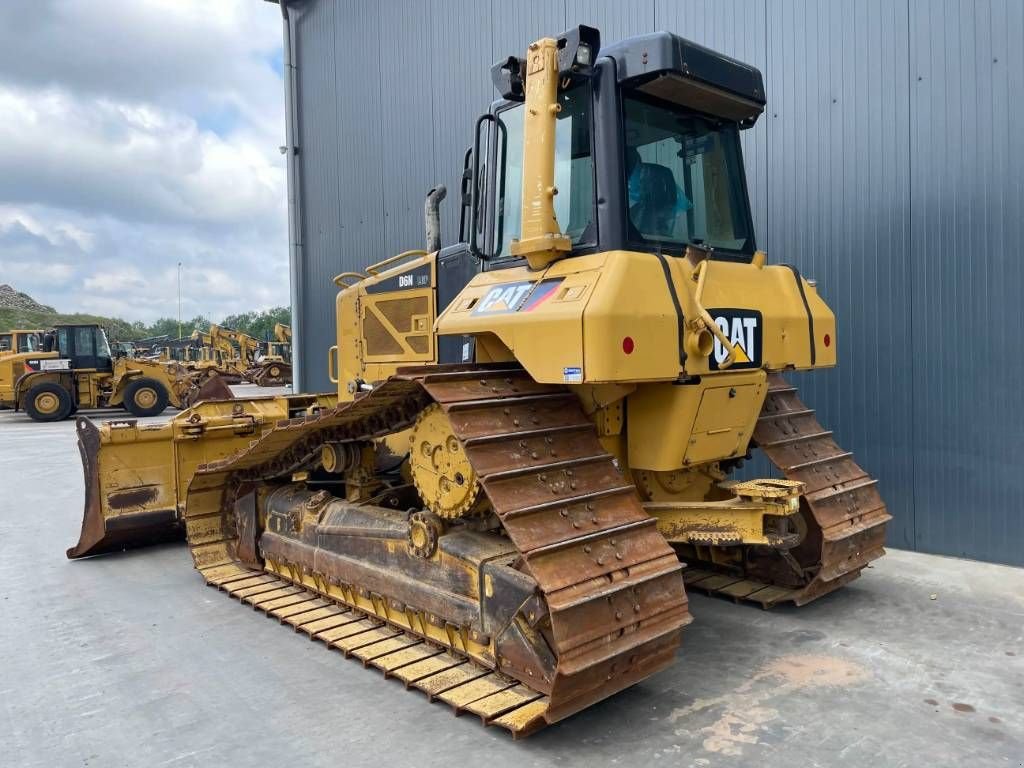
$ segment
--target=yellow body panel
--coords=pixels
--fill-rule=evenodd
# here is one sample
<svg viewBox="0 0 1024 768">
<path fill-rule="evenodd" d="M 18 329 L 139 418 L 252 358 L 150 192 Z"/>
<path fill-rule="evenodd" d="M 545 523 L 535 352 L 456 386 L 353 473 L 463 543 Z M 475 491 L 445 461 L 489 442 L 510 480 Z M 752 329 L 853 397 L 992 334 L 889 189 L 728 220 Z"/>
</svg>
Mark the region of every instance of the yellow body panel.
<svg viewBox="0 0 1024 768">
<path fill-rule="evenodd" d="M 0 356 L 0 408 L 14 408 L 17 403 L 16 385 L 19 379 L 25 372 L 25 361 L 29 359 L 51 359 L 59 357 L 57 352 L 29 352 L 28 353 L 8 354 Z"/>
<path fill-rule="evenodd" d="M 681 325 L 693 320 L 675 307 L 693 305 L 697 300 L 714 315 L 715 308 L 760 313 L 761 349 L 752 351 L 754 366 L 775 370 L 819 367 L 835 365 L 835 318 L 812 286 L 786 266 L 761 266 L 756 263 L 706 262 L 702 294 L 698 298 L 697 269 L 687 259 L 624 250 L 564 259 L 539 272 L 523 267 L 479 273 L 438 318 L 437 333 L 483 336 L 488 357 L 494 357 L 494 344 L 486 339 L 494 336 L 539 382 L 562 383 L 673 381 L 681 376 L 715 374 L 710 358 L 689 354 L 681 364 Z M 816 355 L 812 359 L 808 310 L 813 323 Z"/>
<path fill-rule="evenodd" d="M 767 391 L 766 374 L 761 370 L 731 372 L 707 377 L 690 384 L 664 383 L 643 385 L 627 398 L 628 442 L 628 460 L 630 468 L 660 471 L 668 471 L 741 456 L 745 454 Z"/>
<path fill-rule="evenodd" d="M 371 383 L 384 380 L 401 366 L 436 362 L 436 337 L 432 330 L 437 311 L 434 287 L 436 283 L 436 253 L 409 259 L 396 266 L 369 276 L 350 286 L 339 283 L 342 289 L 337 295 L 335 308 L 338 339 L 337 350 L 338 397 L 347 401 L 353 397 L 361 381 Z"/>
</svg>

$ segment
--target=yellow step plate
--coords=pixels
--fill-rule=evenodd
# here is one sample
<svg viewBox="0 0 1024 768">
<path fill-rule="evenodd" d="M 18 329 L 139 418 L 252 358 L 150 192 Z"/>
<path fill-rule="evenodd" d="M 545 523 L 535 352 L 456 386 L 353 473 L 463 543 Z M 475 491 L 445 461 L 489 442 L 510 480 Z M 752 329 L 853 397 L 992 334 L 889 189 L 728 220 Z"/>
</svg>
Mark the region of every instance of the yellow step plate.
<svg viewBox="0 0 1024 768">
<path fill-rule="evenodd" d="M 314 639 L 327 643 L 329 645 L 334 642 L 350 636 L 358 634 L 380 626 L 381 622 L 362 617 L 347 624 L 319 632 L 313 635 Z"/>
<path fill-rule="evenodd" d="M 385 676 L 389 676 L 395 671 L 407 666 L 442 654 L 444 650 L 424 643 L 408 647 L 401 650 L 383 655 L 371 660 L 371 664 L 384 672 Z"/>
<path fill-rule="evenodd" d="M 393 672 L 393 676 L 403 681 L 408 685 L 415 684 L 418 680 L 426 678 L 441 672 L 467 663 L 466 659 L 456 657 L 449 653 L 443 652 L 440 654 L 432 656 L 397 669 Z"/>
<path fill-rule="evenodd" d="M 307 613 L 316 608 L 322 608 L 328 603 L 324 600 L 306 593 L 303 597 L 302 602 L 293 603 L 282 608 L 276 608 L 267 612 L 273 615 L 273 617 L 283 622 L 290 616 L 302 613 Z"/>
<path fill-rule="evenodd" d="M 315 639 L 317 634 L 361 620 L 365 617 L 353 611 L 343 611 L 339 614 L 329 616 L 296 626 L 296 629 L 310 635 L 311 639 Z"/>
<path fill-rule="evenodd" d="M 431 700 L 442 693 L 456 687 L 490 674 L 489 670 L 481 668 L 467 662 L 466 664 L 451 668 L 413 682 L 414 686 L 428 695 Z"/>
<path fill-rule="evenodd" d="M 259 572 L 251 570 L 235 564 L 228 564 L 208 567 L 200 571 L 204 578 L 208 583 L 218 585 L 237 576 L 254 575 L 258 575 Z"/>
<path fill-rule="evenodd" d="M 498 674 L 490 673 L 440 693 L 437 698 L 449 704 L 458 711 L 478 700 L 513 687 L 515 682 Z"/>
<path fill-rule="evenodd" d="M 268 574 L 256 575 L 249 574 L 237 580 L 232 580 L 219 585 L 219 588 L 231 594 L 247 588 L 261 585 L 277 581 L 274 577 Z"/>
<path fill-rule="evenodd" d="M 330 642 L 329 646 L 341 651 L 347 656 L 352 652 L 358 649 L 393 637 L 401 633 L 398 629 L 387 626 L 376 626 L 359 633 L 351 634 L 345 637 Z"/>
<path fill-rule="evenodd" d="M 713 573 L 705 570 L 687 567 L 683 572 L 684 582 L 687 585 L 700 581 L 713 575 Z"/>
<path fill-rule="evenodd" d="M 762 589 L 748 595 L 746 599 L 760 603 L 765 607 L 771 607 L 777 603 L 791 597 L 795 590 L 787 588 L 772 586 L 767 586 Z"/>
<path fill-rule="evenodd" d="M 302 613 L 297 613 L 283 618 L 284 622 L 290 625 L 298 630 L 302 626 L 308 624 L 327 618 L 337 616 L 344 612 L 344 609 L 328 602 L 324 601 L 326 604 L 323 608 L 319 608 Z"/>
<path fill-rule="evenodd" d="M 694 586 L 700 589 L 705 590 L 716 591 L 742 580 L 736 576 L 722 575 L 713 575 L 697 582 Z"/>
<path fill-rule="evenodd" d="M 520 684 L 515 684 L 510 687 L 472 702 L 465 706 L 465 710 L 481 717 L 484 722 L 488 723 L 495 718 L 502 716 L 541 698 L 543 695 Z"/>
<path fill-rule="evenodd" d="M 243 602 L 250 604 L 255 608 L 259 608 L 263 604 L 268 603 L 282 597 L 293 595 L 302 591 L 299 587 L 287 586 L 281 588 L 253 595 L 243 598 Z"/>
<path fill-rule="evenodd" d="M 273 611 L 273 616 L 283 622 L 292 616 L 310 613 L 316 609 L 322 608 L 327 606 L 328 602 L 320 598 L 313 596 L 308 596 L 303 602 L 297 603 L 287 607 L 278 609 Z"/>
<path fill-rule="evenodd" d="M 738 599 L 742 599 L 766 586 L 762 583 L 748 580 L 742 580 L 721 589 L 721 594 Z"/>
<path fill-rule="evenodd" d="M 304 590 L 294 594 L 279 598 L 259 605 L 259 610 L 263 611 L 278 618 L 276 611 L 287 608 L 293 605 L 312 602 L 317 598 L 314 594 Z"/>
<path fill-rule="evenodd" d="M 287 582 L 276 579 L 264 583 L 234 591 L 230 589 L 225 590 L 232 596 L 242 600 L 253 595 L 261 594 L 287 586 Z"/>
<path fill-rule="evenodd" d="M 548 706 L 549 698 L 545 696 L 523 706 L 517 708 L 493 720 L 489 724 L 505 728 L 511 732 L 514 738 L 526 736 L 544 726 L 546 722 L 544 716 Z"/>
<path fill-rule="evenodd" d="M 404 632 L 367 646 L 352 650 L 352 655 L 364 662 L 364 666 L 368 663 L 377 658 L 419 643 L 423 641 Z"/>
</svg>

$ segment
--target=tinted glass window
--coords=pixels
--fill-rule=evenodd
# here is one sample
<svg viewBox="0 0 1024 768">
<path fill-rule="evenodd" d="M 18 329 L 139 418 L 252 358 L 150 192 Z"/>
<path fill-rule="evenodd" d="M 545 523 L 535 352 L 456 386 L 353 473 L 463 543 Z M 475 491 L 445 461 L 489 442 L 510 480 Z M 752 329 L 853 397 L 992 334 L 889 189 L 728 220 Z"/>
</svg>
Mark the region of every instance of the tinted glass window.
<svg viewBox="0 0 1024 768">
<path fill-rule="evenodd" d="M 95 356 L 94 333 L 92 328 L 74 328 L 75 348 L 75 352 L 76 356 L 87 357 Z"/>
<path fill-rule="evenodd" d="M 591 93 L 589 85 L 585 84 L 560 93 L 559 98 L 562 108 L 556 122 L 556 141 L 555 184 L 558 190 L 554 203 L 556 219 L 563 232 L 570 237 L 574 245 L 595 239 L 586 232 L 592 221 L 594 208 L 593 165 L 590 130 L 591 122 Z M 523 104 L 501 111 L 498 115 L 506 128 L 507 146 L 505 157 L 505 193 L 503 201 L 499 199 L 495 218 L 498 223 L 497 242 L 497 255 L 508 256 L 511 239 L 520 237 L 521 227 L 522 177 L 523 163 Z"/>
<path fill-rule="evenodd" d="M 702 243 L 720 249 L 749 253 L 754 250 L 739 149 L 738 129 L 735 124 L 717 121 L 694 114 L 674 105 L 657 103 L 626 96 L 623 103 L 630 240 L 672 245 Z"/>
<path fill-rule="evenodd" d="M 38 351 L 40 346 L 39 342 L 39 338 L 37 334 L 30 334 L 22 337 L 19 343 L 20 351 L 25 352 Z"/>
</svg>

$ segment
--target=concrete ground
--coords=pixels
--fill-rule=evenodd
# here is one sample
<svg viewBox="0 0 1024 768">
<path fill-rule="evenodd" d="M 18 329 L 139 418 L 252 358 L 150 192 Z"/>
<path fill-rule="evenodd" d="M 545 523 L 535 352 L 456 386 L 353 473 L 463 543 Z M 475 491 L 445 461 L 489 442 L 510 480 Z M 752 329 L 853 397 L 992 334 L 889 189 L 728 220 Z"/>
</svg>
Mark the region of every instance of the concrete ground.
<svg viewBox="0 0 1024 768">
<path fill-rule="evenodd" d="M 853 585 L 808 607 L 765 610 L 691 594 L 692 623 L 685 631 L 682 652 L 673 668 L 521 743 L 426 699 L 202 585 L 183 545 L 170 545 L 76 562 L 66 561 L 63 550 L 77 540 L 83 489 L 72 423 L 35 424 L 19 413 L 0 412 L 0 762 L 12 766 L 157 766 L 161 765 L 430 766 L 634 766 L 1022 766 L 1024 756 L 1024 570 L 893 551 Z"/>
</svg>

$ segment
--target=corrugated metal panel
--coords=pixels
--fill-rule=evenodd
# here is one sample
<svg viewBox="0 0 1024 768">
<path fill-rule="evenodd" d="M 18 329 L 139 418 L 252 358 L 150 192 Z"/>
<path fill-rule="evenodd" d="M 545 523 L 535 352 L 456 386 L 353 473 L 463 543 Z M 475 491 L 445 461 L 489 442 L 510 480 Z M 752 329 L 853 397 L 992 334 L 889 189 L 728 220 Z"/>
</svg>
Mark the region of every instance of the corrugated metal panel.
<svg viewBox="0 0 1024 768">
<path fill-rule="evenodd" d="M 765 0 L 700 0 L 683 3 L 672 0 L 656 0 L 654 28 L 668 30 L 734 58 L 757 67 L 765 74 L 767 68 L 767 54 Z M 742 133 L 742 143 L 756 233 L 759 243 L 763 248 L 768 219 L 767 186 L 768 146 L 767 142 L 768 120 L 764 115 L 753 128 Z"/>
<path fill-rule="evenodd" d="M 910 6 L 910 39 L 913 257 L 914 445 L 918 545 L 923 549 L 1020 564 L 1024 561 L 1024 516 L 1020 511 L 1020 452 L 1024 423 L 1020 392 L 1024 374 L 1021 252 L 1024 248 L 1024 145 L 1021 129 L 1024 119 L 1024 4 L 1018 2 L 914 2 Z"/>
<path fill-rule="evenodd" d="M 609 43 L 631 36 L 655 31 L 655 0 L 633 0 L 627 3 L 620 0 L 566 0 L 566 21 L 563 28 L 578 24 L 584 24 L 600 29 L 604 42 Z"/>
<path fill-rule="evenodd" d="M 488 70 L 493 60 L 522 51 L 532 39 L 579 22 L 599 26 L 605 42 L 664 28 L 755 65 L 764 71 L 770 107 L 757 126 L 743 136 L 758 241 L 773 261 L 789 261 L 813 278 L 839 317 L 840 367 L 802 378 L 807 399 L 875 476 L 896 516 L 889 541 L 901 546 L 1022 564 L 1022 517 L 1014 511 L 1011 481 L 1024 414 L 1014 395 L 1023 373 L 1018 339 L 1024 324 L 1020 300 L 1024 202 L 1024 6 L 1015 0 L 860 0 L 701 0 L 469 2 L 415 3 L 410 0 L 346 4 L 305 0 L 296 6 L 305 273 L 302 286 L 306 389 L 329 388 L 322 360 L 334 337 L 332 275 L 422 243 L 422 195 L 439 181 L 450 188 L 442 224 L 446 243 L 457 236 L 459 175 L 474 120 L 495 97 Z"/>
<path fill-rule="evenodd" d="M 377 41 L 380 78 L 380 101 L 379 124 L 382 152 L 380 159 L 382 187 L 387 190 L 384 201 L 376 201 L 382 208 L 384 234 L 377 259 L 424 245 L 423 203 L 426 192 L 438 182 L 435 158 L 430 144 L 435 116 L 436 93 L 444 86 L 435 77 L 435 47 L 430 36 L 423 31 L 431 29 L 431 9 L 429 3 L 377 3 L 381 29 L 389 43 L 383 46 Z M 415 155 L 410 163 L 410 149 Z"/>
<path fill-rule="evenodd" d="M 906 299 L 911 293 L 908 208 L 909 176 L 906 9 L 888 0 L 866 0 L 856 3 L 790 0 L 772 3 L 768 18 L 767 109 L 769 222 L 764 243 L 771 261 L 792 263 L 812 279 L 838 317 L 839 366 L 835 370 L 797 377 L 806 397 L 840 441 L 877 478 L 895 519 L 890 528 L 890 543 L 905 547 L 913 546 L 912 442 L 913 364 Z"/>
<path fill-rule="evenodd" d="M 298 226 L 303 238 L 303 275 L 297 293 L 301 303 L 293 309 L 300 315 L 297 324 L 301 348 L 299 377 L 308 391 L 317 391 L 329 387 L 324 364 L 327 347 L 334 343 L 334 286 L 330 284 L 331 277 L 342 270 L 340 256 L 343 245 L 340 208 L 341 160 L 338 156 L 339 137 L 345 129 L 338 123 L 336 70 L 335 7 L 332 3 L 310 2 L 291 7 L 296 43 L 293 53 L 296 60 L 298 109 L 299 113 L 297 143 L 299 153 L 295 161 L 300 164 L 302 220 Z"/>
</svg>

